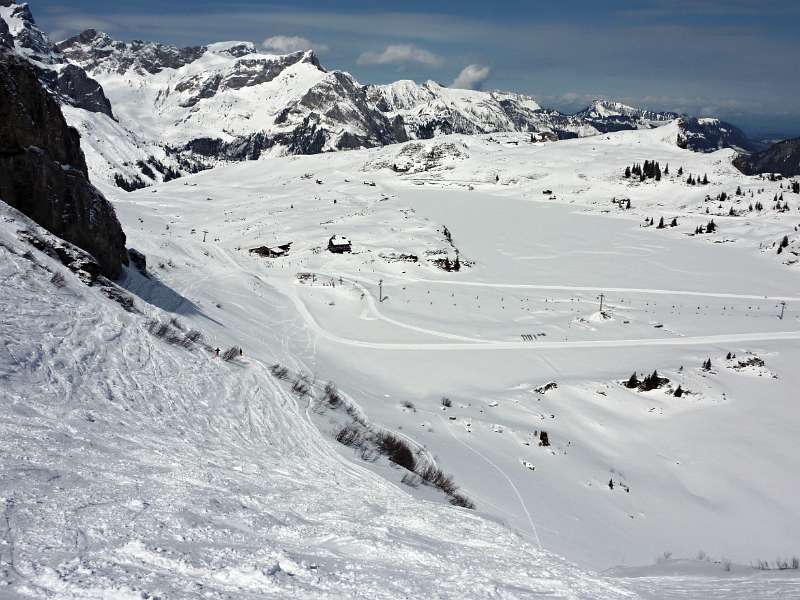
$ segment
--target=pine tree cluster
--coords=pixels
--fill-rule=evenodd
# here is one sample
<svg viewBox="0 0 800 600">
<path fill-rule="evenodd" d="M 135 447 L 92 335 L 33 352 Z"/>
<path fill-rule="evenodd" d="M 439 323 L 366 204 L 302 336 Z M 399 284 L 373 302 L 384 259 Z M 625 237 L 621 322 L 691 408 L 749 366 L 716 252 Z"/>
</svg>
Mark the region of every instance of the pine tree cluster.
<svg viewBox="0 0 800 600">
<path fill-rule="evenodd" d="M 650 161 L 646 160 L 643 165 L 634 163 L 633 167 L 627 166 L 624 172 L 624 178 L 638 177 L 640 181 L 644 181 L 647 179 L 654 179 L 657 181 L 661 181 L 662 173 L 659 163 L 656 161 Z M 665 170 L 665 174 L 668 174 L 668 164 Z"/>
<path fill-rule="evenodd" d="M 706 173 L 701 180 L 699 176 L 696 177 L 690 173 L 685 182 L 689 185 L 705 185 L 710 184 Z"/>
<path fill-rule="evenodd" d="M 652 374 L 646 376 L 640 381 L 635 371 L 624 384 L 628 389 L 637 389 L 640 391 L 649 391 L 660 388 L 669 382 L 668 378 L 659 376 L 655 369 Z"/>
<path fill-rule="evenodd" d="M 705 226 L 699 225 L 695 230 L 695 234 L 713 233 L 717 230 L 717 226 L 712 218 Z"/>
</svg>

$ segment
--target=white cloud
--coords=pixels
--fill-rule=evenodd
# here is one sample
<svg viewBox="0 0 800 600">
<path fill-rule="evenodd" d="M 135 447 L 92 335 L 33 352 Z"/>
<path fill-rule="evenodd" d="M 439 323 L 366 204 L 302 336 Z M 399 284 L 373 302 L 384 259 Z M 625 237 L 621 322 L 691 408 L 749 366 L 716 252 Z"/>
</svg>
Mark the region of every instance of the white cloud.
<svg viewBox="0 0 800 600">
<path fill-rule="evenodd" d="M 460 89 L 480 89 L 485 80 L 487 79 L 491 71 L 490 67 L 474 64 L 465 66 L 449 87 Z"/>
<path fill-rule="evenodd" d="M 410 44 L 394 44 L 388 45 L 382 52 L 369 51 L 362 53 L 358 58 L 357 62 L 364 65 L 375 64 L 396 64 L 417 63 L 427 65 L 438 65 L 442 63 L 442 59 L 438 56 L 426 50 Z"/>
<path fill-rule="evenodd" d="M 268 50 L 280 53 L 289 53 L 297 51 L 311 49 L 319 51 L 324 51 L 328 49 L 326 45 L 316 43 L 306 38 L 298 36 L 290 36 L 279 35 L 266 38 L 261 45 Z"/>
</svg>

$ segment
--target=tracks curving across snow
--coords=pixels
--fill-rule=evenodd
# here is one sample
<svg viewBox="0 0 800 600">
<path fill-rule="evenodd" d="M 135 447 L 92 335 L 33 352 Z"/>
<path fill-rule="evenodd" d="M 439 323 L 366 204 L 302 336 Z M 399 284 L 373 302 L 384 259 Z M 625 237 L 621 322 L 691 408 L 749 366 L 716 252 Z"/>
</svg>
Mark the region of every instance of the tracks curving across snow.
<svg viewBox="0 0 800 600">
<path fill-rule="evenodd" d="M 672 346 L 717 345 L 748 342 L 791 340 L 800 340 L 800 331 L 755 332 L 698 336 L 644 338 L 540 342 L 536 343 L 472 338 L 412 325 L 387 317 L 381 313 L 370 291 L 354 278 L 345 278 L 358 287 L 365 295 L 369 309 L 376 318 L 401 328 L 453 341 L 445 342 L 373 342 L 345 337 L 328 331 L 320 325 L 293 289 L 288 294 L 301 316 L 318 335 L 330 341 L 348 346 L 386 350 L 468 350 L 472 351 L 493 350 L 527 350 L 531 351 L 579 348 L 615 348 L 645 346 Z M 781 297 L 774 297 L 726 294 L 722 293 L 615 288 L 611 291 L 638 293 L 699 295 L 724 298 L 781 300 Z M 531 287 L 539 289 L 553 289 L 595 291 L 600 288 L 576 287 Z M 786 301 L 800 301 L 800 298 L 786 297 Z M 482 285 L 465 282 L 458 282 L 467 285 Z M 332 276 L 325 272 L 320 275 Z"/>
</svg>

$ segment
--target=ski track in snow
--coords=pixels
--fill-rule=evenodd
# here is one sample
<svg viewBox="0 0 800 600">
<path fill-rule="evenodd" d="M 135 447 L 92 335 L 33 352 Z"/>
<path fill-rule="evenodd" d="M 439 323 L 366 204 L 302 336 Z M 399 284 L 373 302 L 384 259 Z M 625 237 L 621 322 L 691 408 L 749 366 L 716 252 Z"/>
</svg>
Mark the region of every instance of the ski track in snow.
<svg viewBox="0 0 800 600">
<path fill-rule="evenodd" d="M 504 478 L 518 499 L 521 506 L 526 516 L 532 534 L 538 547 L 542 550 L 543 546 L 538 531 L 524 499 L 514 483 L 503 470 L 487 457 L 468 443 L 457 437 L 448 426 L 448 423 L 440 415 L 439 419 L 452 438 L 457 442 L 465 447 L 480 458 L 487 463 Z"/>
</svg>

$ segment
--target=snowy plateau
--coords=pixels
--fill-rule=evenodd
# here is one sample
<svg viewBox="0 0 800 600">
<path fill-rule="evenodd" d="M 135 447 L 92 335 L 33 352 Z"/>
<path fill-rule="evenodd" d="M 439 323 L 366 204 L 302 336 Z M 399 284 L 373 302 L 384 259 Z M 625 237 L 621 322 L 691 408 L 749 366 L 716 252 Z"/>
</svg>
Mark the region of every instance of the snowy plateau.
<svg viewBox="0 0 800 600">
<path fill-rule="evenodd" d="M 21 54 L 43 71 L 76 63 L 103 86 L 113 113 L 93 112 L 60 98 L 67 122 L 78 128 L 92 182 L 115 207 L 132 258 L 118 281 L 89 286 L 64 243 L 3 201 L 0 209 L 0 599 L 342 598 L 800 599 L 799 403 L 800 373 L 800 194 L 797 179 L 743 174 L 733 166 L 736 148 L 692 150 L 676 143 L 691 134 L 678 114 L 648 113 L 605 101 L 567 119 L 577 134 L 566 140 L 496 119 L 511 96 L 405 82 L 356 90 L 343 105 L 335 94 L 351 84 L 304 52 L 268 59 L 283 64 L 276 78 L 243 88 L 229 82 L 265 75 L 246 45 L 221 42 L 187 56 L 147 51 L 172 65 L 151 74 L 130 47 L 92 54 L 112 42 L 95 32 L 53 51 L 54 60 L 21 51 L 19 5 L 4 1 L 0 9 Z M 295 153 L 278 139 L 314 114 L 311 99 L 330 107 L 323 145 L 356 140 L 346 152 Z M 205 137 L 236 145 L 256 130 L 227 120 L 246 111 L 257 122 L 266 150 L 246 161 L 184 154 L 189 143 Z M 181 177 L 153 176 L 146 186 L 127 193 L 114 184 L 113 172 L 133 178 L 135 162 L 152 156 Z M 430 129 L 440 114 L 466 102 L 474 108 L 457 132 Z M 534 99 L 513 94 L 514 113 L 543 118 Z M 639 126 L 584 129 L 608 118 L 635 119 Z"/>
</svg>

